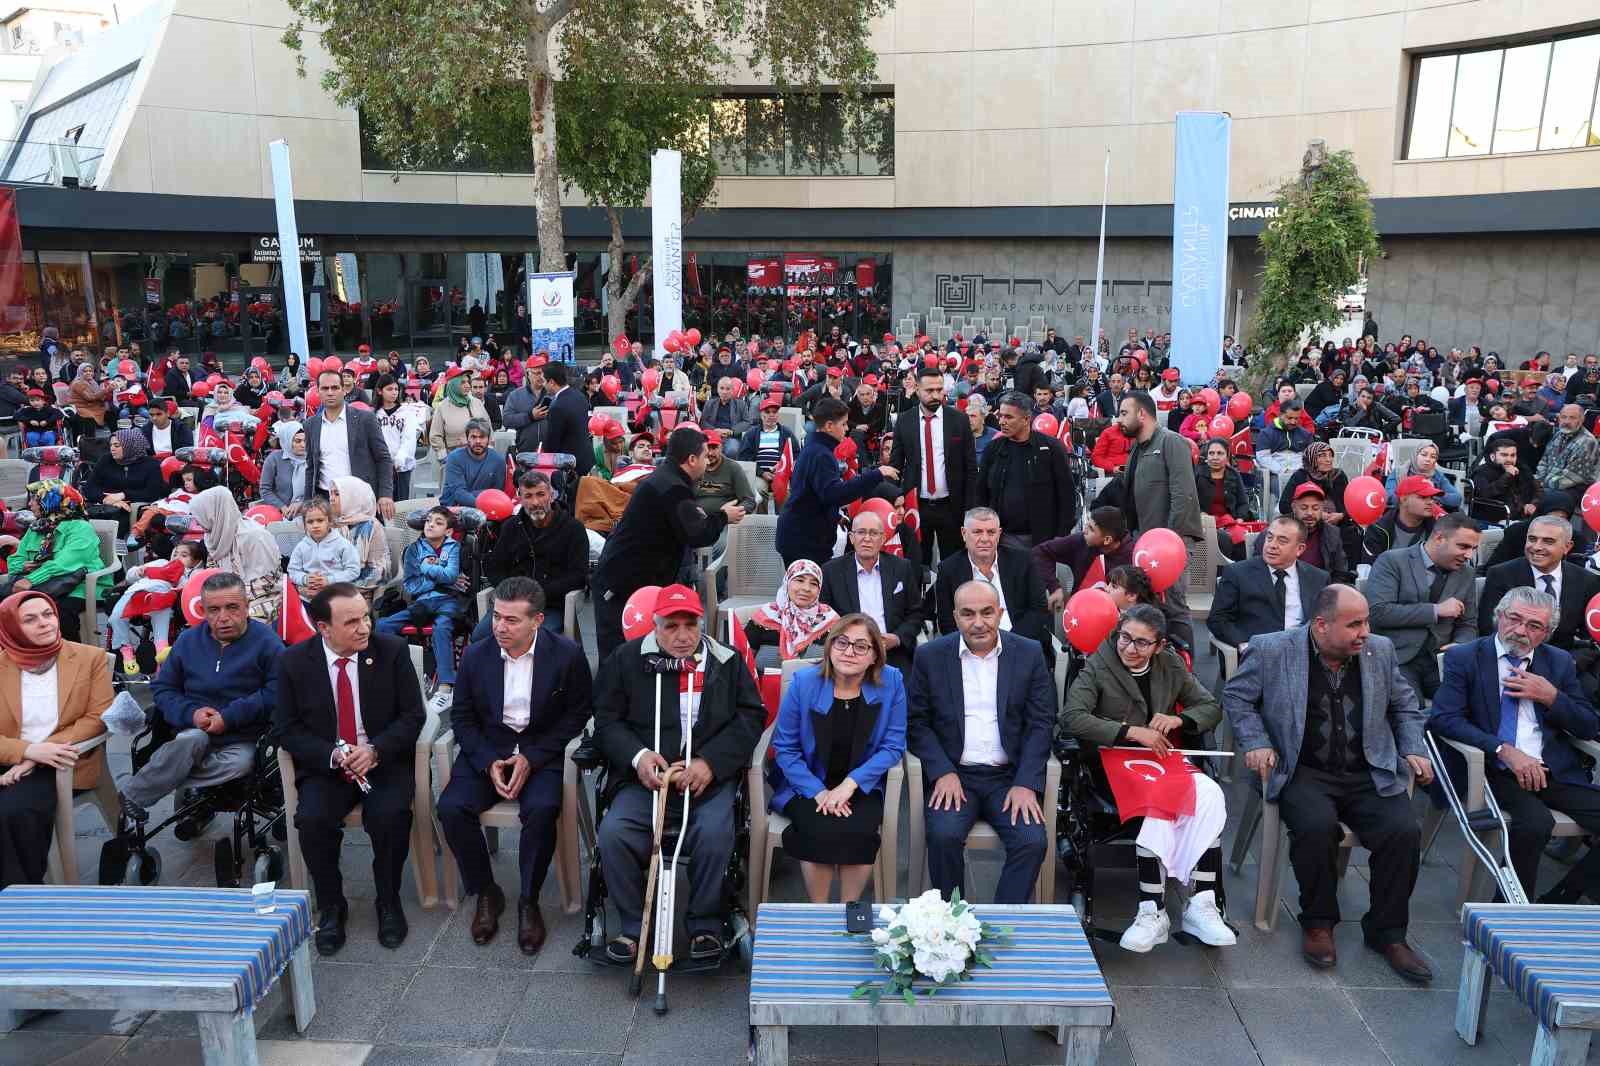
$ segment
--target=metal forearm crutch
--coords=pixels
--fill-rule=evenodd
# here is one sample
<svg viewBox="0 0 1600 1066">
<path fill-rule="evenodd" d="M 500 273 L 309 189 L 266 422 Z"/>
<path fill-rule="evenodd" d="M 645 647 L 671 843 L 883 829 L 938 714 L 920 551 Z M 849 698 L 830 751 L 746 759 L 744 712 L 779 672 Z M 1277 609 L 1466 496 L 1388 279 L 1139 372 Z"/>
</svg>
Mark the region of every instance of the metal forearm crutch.
<svg viewBox="0 0 1600 1066">
<path fill-rule="evenodd" d="M 1424 737 L 1432 763 L 1449 806 L 1460 824 L 1466 841 L 1482 865 L 1492 872 L 1505 902 L 1526 906 L 1529 901 L 1511 860 L 1509 824 L 1492 790 L 1485 783 L 1484 796 L 1488 815 L 1492 817 L 1499 827 L 1501 855 L 1497 857 L 1483 841 L 1475 830 L 1447 770 L 1436 739 L 1431 732 L 1424 731 Z"/>
<path fill-rule="evenodd" d="M 680 826 L 670 866 L 662 869 L 657 881 L 657 907 L 654 950 L 652 960 L 657 970 L 657 990 L 654 1011 L 659 1015 L 666 1013 L 666 974 L 673 962 L 673 934 L 675 903 L 676 870 L 687 833 L 691 796 L 687 787 L 682 793 Z M 660 812 L 658 825 L 664 826 L 671 779 L 674 775 L 670 767 L 664 781 L 658 808 Z M 684 729 L 683 774 L 687 773 L 692 757 L 692 723 Z M 692 662 L 687 673 L 689 706 L 694 707 L 694 675 Z M 654 862 L 660 866 L 662 828 L 657 828 Z M 641 955 L 644 939 L 641 935 Z"/>
</svg>

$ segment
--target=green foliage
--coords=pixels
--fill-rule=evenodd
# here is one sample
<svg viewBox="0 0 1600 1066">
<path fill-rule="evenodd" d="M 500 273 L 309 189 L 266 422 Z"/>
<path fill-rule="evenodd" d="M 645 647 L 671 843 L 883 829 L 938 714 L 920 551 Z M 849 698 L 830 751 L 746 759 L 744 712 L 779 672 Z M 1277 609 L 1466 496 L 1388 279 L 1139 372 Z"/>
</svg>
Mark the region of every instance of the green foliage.
<svg viewBox="0 0 1600 1066">
<path fill-rule="evenodd" d="M 1251 345 L 1268 358 L 1293 350 L 1306 327 L 1335 327 L 1343 321 L 1336 303 L 1341 292 L 1358 281 L 1362 258 L 1372 259 L 1380 250 L 1368 186 L 1359 174 L 1349 150 L 1330 154 L 1325 162 L 1280 187 L 1277 196 L 1278 218 L 1264 229 L 1259 240 L 1266 259 Z"/>
</svg>

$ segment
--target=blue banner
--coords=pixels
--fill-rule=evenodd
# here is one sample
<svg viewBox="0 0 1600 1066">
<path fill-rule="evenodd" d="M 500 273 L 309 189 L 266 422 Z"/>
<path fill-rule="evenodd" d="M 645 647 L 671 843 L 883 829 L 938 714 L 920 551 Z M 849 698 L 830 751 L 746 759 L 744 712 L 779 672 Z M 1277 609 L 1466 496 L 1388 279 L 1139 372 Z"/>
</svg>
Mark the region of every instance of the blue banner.
<svg viewBox="0 0 1600 1066">
<path fill-rule="evenodd" d="M 1170 362 L 1180 370 L 1184 383 L 1208 382 L 1220 365 L 1226 295 L 1224 290 L 1227 252 L 1229 163 L 1231 120 L 1227 114 L 1216 112 L 1180 112 L 1176 115 L 1171 332 Z"/>
</svg>

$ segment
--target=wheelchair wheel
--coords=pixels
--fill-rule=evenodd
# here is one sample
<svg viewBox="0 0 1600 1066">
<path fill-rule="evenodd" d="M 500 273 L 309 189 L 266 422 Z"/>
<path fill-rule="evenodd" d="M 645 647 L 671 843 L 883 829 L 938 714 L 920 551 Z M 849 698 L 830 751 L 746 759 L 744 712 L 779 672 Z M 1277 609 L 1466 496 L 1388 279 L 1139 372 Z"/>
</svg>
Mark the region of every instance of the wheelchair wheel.
<svg viewBox="0 0 1600 1066">
<path fill-rule="evenodd" d="M 130 863 L 129 872 L 137 881 L 139 886 L 149 887 L 160 883 L 162 870 L 162 862 L 160 852 L 153 848 L 148 848 L 137 857 L 136 863 Z"/>
<path fill-rule="evenodd" d="M 217 887 L 222 888 L 235 888 L 239 886 L 238 868 L 231 839 L 224 837 L 216 841 L 214 848 L 214 871 Z"/>
<path fill-rule="evenodd" d="M 282 853 L 278 848 L 268 847 L 256 853 L 253 869 L 254 883 L 273 882 L 281 882 L 284 866 Z"/>
<path fill-rule="evenodd" d="M 1070 903 L 1076 912 L 1082 925 L 1087 932 L 1092 926 L 1092 915 L 1090 909 L 1090 903 L 1086 892 L 1081 888 L 1075 888 L 1070 897 Z"/>
</svg>

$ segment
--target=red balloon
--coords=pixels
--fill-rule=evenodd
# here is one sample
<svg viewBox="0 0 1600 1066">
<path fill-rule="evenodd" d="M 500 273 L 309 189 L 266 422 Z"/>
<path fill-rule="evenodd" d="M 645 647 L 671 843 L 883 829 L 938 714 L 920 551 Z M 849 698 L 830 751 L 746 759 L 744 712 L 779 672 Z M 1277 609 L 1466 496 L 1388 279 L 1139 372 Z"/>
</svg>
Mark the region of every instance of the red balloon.
<svg viewBox="0 0 1600 1066">
<path fill-rule="evenodd" d="M 169 479 L 182 470 L 185 464 L 184 461 L 174 456 L 169 456 L 161 460 L 160 470 L 163 480 Z"/>
<path fill-rule="evenodd" d="M 1199 390 L 1198 396 L 1203 399 L 1206 405 L 1206 412 L 1208 416 L 1215 416 L 1221 407 L 1221 398 L 1216 389 L 1209 387 Z"/>
<path fill-rule="evenodd" d="M 1581 505 L 1583 520 L 1589 525 L 1591 529 L 1600 530 L 1600 482 L 1596 482 L 1587 489 L 1582 499 Z"/>
<path fill-rule="evenodd" d="M 1383 514 L 1387 505 L 1387 493 L 1382 483 L 1375 477 L 1364 475 L 1351 480 L 1348 484 L 1344 496 L 1345 511 L 1359 525 L 1365 527 L 1377 521 Z"/>
<path fill-rule="evenodd" d="M 330 356 L 323 359 L 322 368 L 325 370 L 341 370 L 344 364 L 341 358 L 337 356 Z"/>
<path fill-rule="evenodd" d="M 1159 593 L 1176 584 L 1182 576 L 1188 557 L 1188 551 L 1181 537 L 1175 532 L 1166 528 L 1156 528 L 1144 532 L 1136 543 L 1133 558 L 1134 564 L 1144 571 L 1149 578 L 1153 590 Z"/>
<path fill-rule="evenodd" d="M 1587 604 L 1585 612 L 1585 621 L 1589 632 L 1596 640 L 1600 640 L 1600 593 L 1597 593 Z"/>
<path fill-rule="evenodd" d="M 752 368 L 748 370 L 745 376 L 745 382 L 750 389 L 759 389 L 766 377 L 761 370 Z"/>
<path fill-rule="evenodd" d="M 1057 437 L 1060 428 L 1059 421 L 1056 416 L 1048 412 L 1044 412 L 1035 417 L 1033 421 L 1033 430 L 1051 437 Z"/>
<path fill-rule="evenodd" d="M 202 585 L 207 578 L 222 571 L 216 568 L 203 568 L 193 573 L 184 584 L 180 592 L 180 605 L 185 617 L 191 625 L 197 625 L 204 621 L 200 603 Z"/>
<path fill-rule="evenodd" d="M 1231 437 L 1235 431 L 1235 422 L 1228 414 L 1217 414 L 1211 420 L 1209 426 L 1209 433 L 1215 437 Z"/>
<path fill-rule="evenodd" d="M 204 398 L 209 396 L 212 390 L 211 386 L 208 382 L 200 381 L 191 386 L 190 391 L 191 395 Z"/>
<path fill-rule="evenodd" d="M 610 401 L 614 403 L 621 390 L 621 381 L 616 375 L 606 375 L 601 378 L 599 385 L 601 393 Z"/>
<path fill-rule="evenodd" d="M 474 500 L 475 507 L 491 520 L 503 520 L 511 515 L 513 508 L 513 501 L 505 492 L 499 489 L 490 488 L 481 491 Z"/>
<path fill-rule="evenodd" d="M 1253 402 L 1248 394 L 1239 391 L 1230 399 L 1227 406 L 1227 413 L 1237 422 L 1245 421 L 1251 416 L 1253 409 Z"/>
<path fill-rule="evenodd" d="M 609 416 L 597 413 L 592 415 L 588 421 L 588 430 L 591 436 L 602 436 L 609 420 Z"/>
<path fill-rule="evenodd" d="M 644 370 L 641 375 L 641 382 L 644 392 L 648 394 L 655 393 L 660 383 L 661 377 L 660 371 L 653 366 Z"/>
<path fill-rule="evenodd" d="M 258 503 L 245 510 L 242 517 L 264 526 L 272 522 L 284 521 L 282 513 L 276 506 L 264 503 Z"/>
<path fill-rule="evenodd" d="M 886 534 L 895 528 L 895 517 L 893 504 L 887 500 L 880 497 L 873 497 L 862 502 L 856 513 L 870 512 L 878 515 L 883 523 Z"/>
<path fill-rule="evenodd" d="M 1090 653 L 1097 649 L 1117 625 L 1119 613 L 1115 603 L 1104 589 L 1085 589 L 1075 593 L 1067 602 L 1062 614 L 1062 628 L 1069 642 L 1081 652 Z"/>
<path fill-rule="evenodd" d="M 662 347 L 666 352 L 675 353 L 679 350 L 679 339 L 676 332 L 667 335 L 662 341 Z"/>
<path fill-rule="evenodd" d="M 626 601 L 622 618 L 624 637 L 629 640 L 637 639 L 650 632 L 653 627 L 653 613 L 660 586 L 648 585 L 637 589 Z"/>
<path fill-rule="evenodd" d="M 312 357 L 307 361 L 306 366 L 309 375 L 314 379 L 324 368 L 324 361 L 319 357 Z"/>
<path fill-rule="evenodd" d="M 683 334 L 684 339 L 687 340 L 690 346 L 698 346 L 702 338 L 701 332 L 696 328 L 691 328 Z"/>
</svg>

